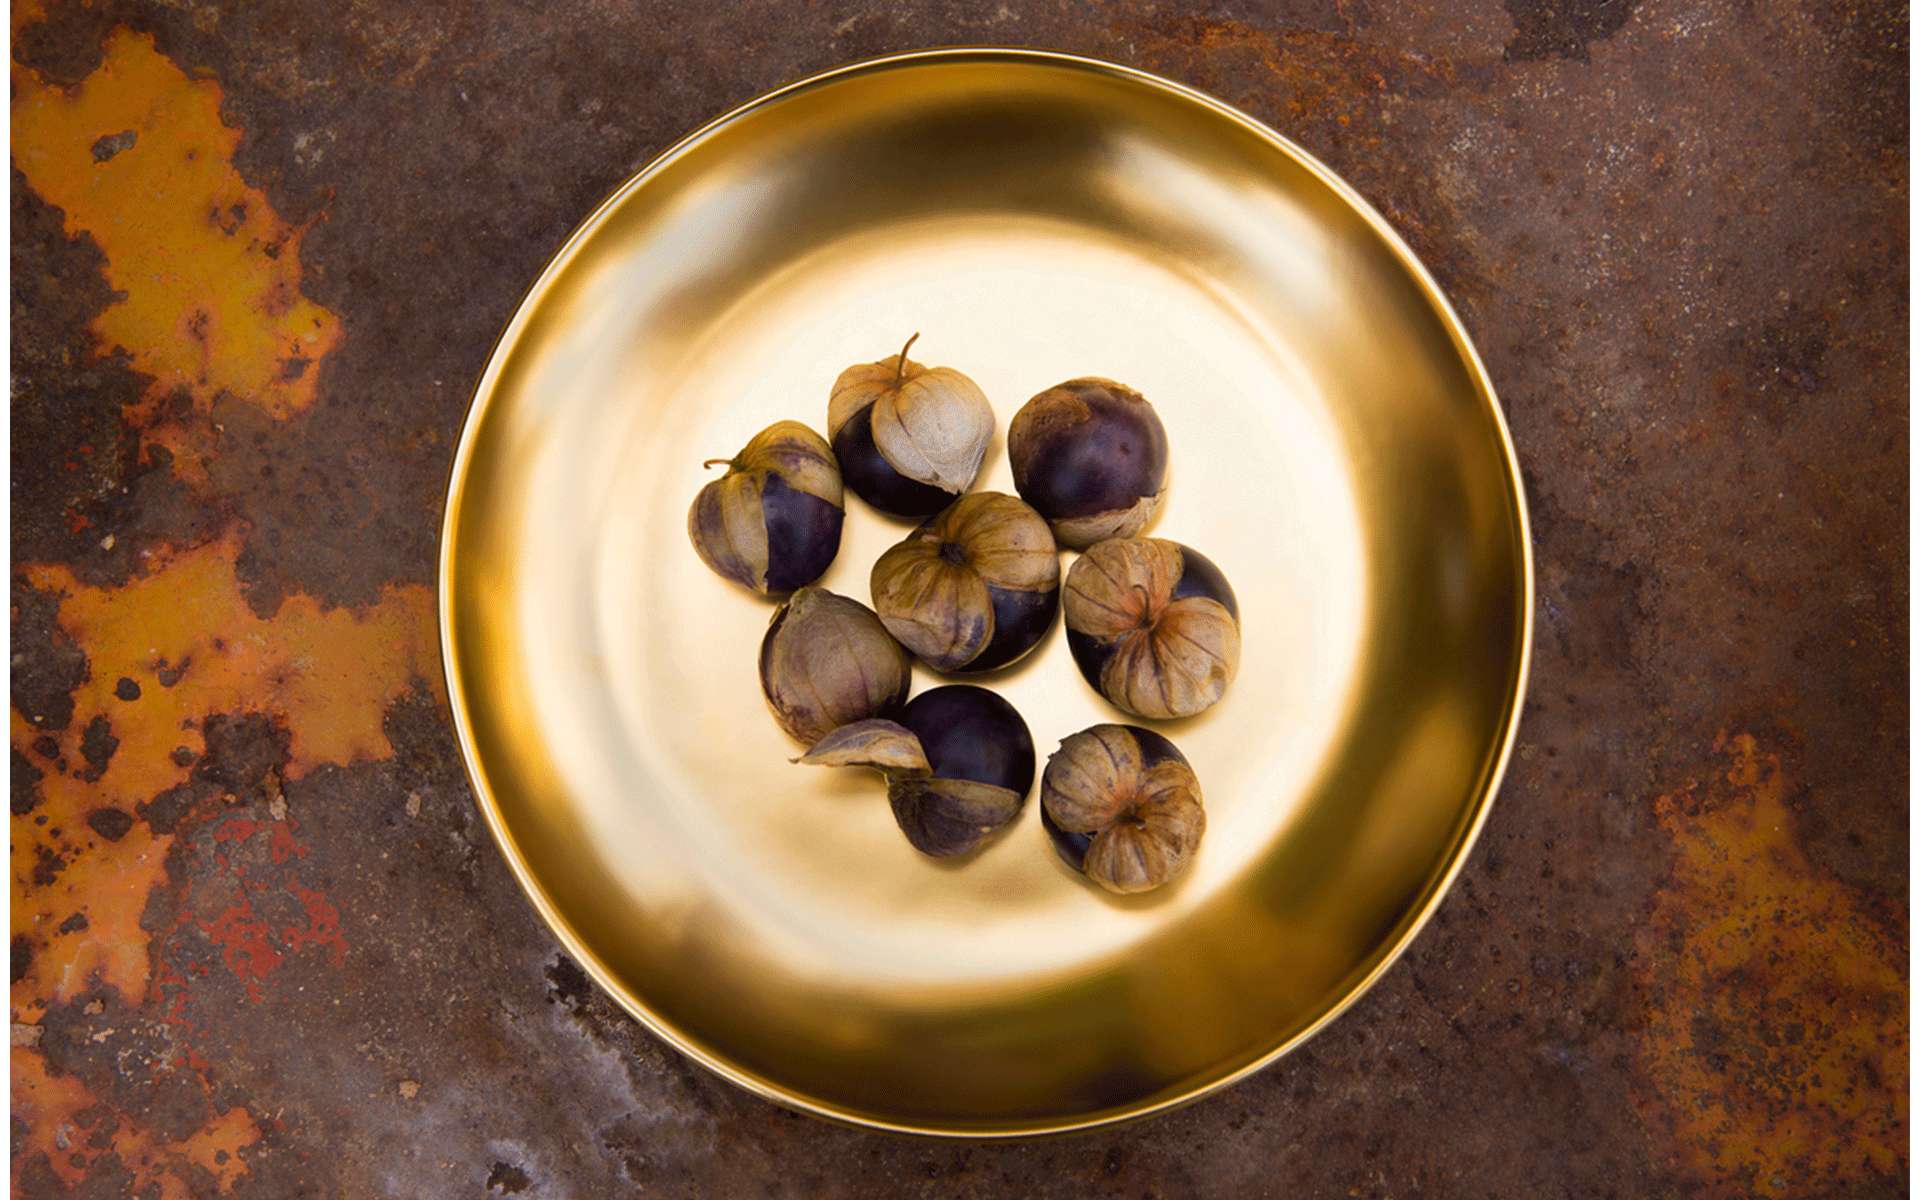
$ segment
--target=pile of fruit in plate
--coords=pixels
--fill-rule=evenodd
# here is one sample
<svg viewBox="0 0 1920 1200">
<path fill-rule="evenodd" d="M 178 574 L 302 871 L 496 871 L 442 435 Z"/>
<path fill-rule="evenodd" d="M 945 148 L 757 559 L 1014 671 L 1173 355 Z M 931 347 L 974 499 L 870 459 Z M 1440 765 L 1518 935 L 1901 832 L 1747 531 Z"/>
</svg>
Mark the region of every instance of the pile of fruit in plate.
<svg viewBox="0 0 1920 1200">
<path fill-rule="evenodd" d="M 1110 379 L 1077 378 L 1042 391 L 1019 408 L 1008 430 L 1008 452 L 1018 496 L 972 490 L 994 430 L 994 411 L 981 389 L 961 372 L 907 359 L 912 338 L 898 355 L 845 369 L 830 390 L 826 440 L 798 421 L 779 421 L 756 435 L 696 497 L 687 522 L 694 548 L 713 571 L 760 594 L 786 598 L 774 614 L 759 651 L 762 688 L 777 722 L 806 748 L 797 763 L 872 768 L 884 777 L 893 814 L 912 847 L 933 857 L 970 854 L 1019 815 L 1035 780 L 1035 751 L 1027 724 L 1006 700 L 985 687 L 954 683 L 909 698 L 912 660 L 942 674 L 977 674 L 1008 666 L 1034 650 L 1063 608 L 1070 653 L 1086 681 L 1113 707 L 1144 721 L 1190 718 L 1219 702 L 1237 672 L 1241 635 L 1235 594 L 1212 560 L 1177 542 L 1141 536 L 1167 495 L 1168 439 L 1156 411 L 1140 393 Z M 1100 724 L 1065 737 L 1040 776 L 1042 823 L 1064 861 L 1115 894 L 1150 891 L 1178 876 L 1194 857 L 1206 825 L 1199 783 L 1189 761 L 1165 735 L 1135 724 Z M 868 605 L 814 586 L 839 551 L 847 488 L 880 512 L 923 522 L 873 564 Z M 1062 582 L 1060 548 L 1079 551 Z"/>
</svg>

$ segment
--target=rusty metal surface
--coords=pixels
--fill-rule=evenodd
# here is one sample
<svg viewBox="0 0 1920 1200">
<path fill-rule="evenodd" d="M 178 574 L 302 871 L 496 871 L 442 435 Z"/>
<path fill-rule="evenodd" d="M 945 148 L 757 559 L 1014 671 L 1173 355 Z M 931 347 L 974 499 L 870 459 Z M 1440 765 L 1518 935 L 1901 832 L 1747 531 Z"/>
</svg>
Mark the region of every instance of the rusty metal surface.
<svg viewBox="0 0 1920 1200">
<path fill-rule="evenodd" d="M 1907 22 L 1895 6 L 1836 0 L 1459 0 L 1185 4 L 306 5 L 25 1 L 13 5 L 12 1131 L 17 1195 L 393 1195 L 1898 1196 L 1907 1184 Z M 473 377 L 525 284 L 595 200 L 685 129 L 793 75 L 882 50 L 972 40 L 1053 46 L 1123 60 L 1208 89 L 1280 128 L 1355 182 L 1423 254 L 1478 338 L 1528 469 L 1541 578 L 1534 686 L 1514 765 L 1483 841 L 1434 923 L 1378 989 L 1318 1040 L 1246 1085 L 1151 1123 L 1071 1139 L 972 1147 L 856 1133 L 780 1112 L 688 1067 L 595 995 L 518 895 L 471 807 L 438 692 L 430 592 L 440 487 Z"/>
</svg>

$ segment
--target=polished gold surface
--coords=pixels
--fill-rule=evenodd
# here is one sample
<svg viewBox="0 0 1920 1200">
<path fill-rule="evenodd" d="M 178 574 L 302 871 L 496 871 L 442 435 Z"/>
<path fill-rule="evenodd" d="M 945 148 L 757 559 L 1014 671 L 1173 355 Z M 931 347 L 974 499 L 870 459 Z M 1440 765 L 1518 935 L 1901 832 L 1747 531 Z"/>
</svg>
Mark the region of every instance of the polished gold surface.
<svg viewBox="0 0 1920 1200">
<path fill-rule="evenodd" d="M 1517 468 L 1490 386 L 1455 317 L 1401 241 L 1327 169 L 1248 118 L 1179 86 L 1107 64 L 1028 51 L 932 51 L 849 68 L 782 89 L 699 132 L 637 176 L 586 222 L 527 296 L 482 379 L 453 473 L 441 563 L 443 638 L 456 719 L 483 809 L 514 871 L 572 954 L 631 1012 L 692 1057 L 756 1092 L 823 1115 L 894 1129 L 991 1136 L 1069 1129 L 1151 1112 L 1235 1079 L 1295 1045 L 1367 987 L 1429 915 L 1482 822 L 1505 760 L 1524 684 L 1532 580 Z M 1209 830 L 1189 874 L 1163 892 L 1120 900 L 1091 887 L 1055 859 L 1036 805 L 964 865 L 921 858 L 896 830 L 876 776 L 801 768 L 758 694 L 755 652 L 773 606 L 711 574 L 688 544 L 684 515 L 711 459 L 783 416 L 824 428 L 830 384 L 844 366 L 889 355 L 917 330 L 916 359 L 963 369 L 987 391 L 1000 426 L 978 486 L 1010 492 L 1005 423 L 1036 390 L 1080 374 L 1125 380 L 1157 405 L 1173 448 L 1168 502 L 1152 534 L 1194 545 L 1226 572 L 1243 606 L 1243 663 L 1226 700 L 1200 717 L 1159 726 L 1185 750 L 1205 789 Z M 1057 626 L 1029 658 L 988 681 L 1023 712 L 1043 757 L 1068 733 L 1117 717 L 1080 678 Z M 824 585 L 865 601 L 871 563 L 907 530 L 849 497 L 844 546 Z"/>
</svg>

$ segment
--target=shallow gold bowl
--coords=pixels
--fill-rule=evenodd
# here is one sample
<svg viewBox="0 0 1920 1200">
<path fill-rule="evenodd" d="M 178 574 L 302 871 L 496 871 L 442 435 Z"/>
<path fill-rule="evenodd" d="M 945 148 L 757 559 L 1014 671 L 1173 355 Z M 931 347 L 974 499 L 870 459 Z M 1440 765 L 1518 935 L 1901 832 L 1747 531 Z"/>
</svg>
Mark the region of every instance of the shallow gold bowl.
<svg viewBox="0 0 1920 1200">
<path fill-rule="evenodd" d="M 1526 675 L 1532 573 L 1518 470 L 1490 384 L 1457 318 L 1409 250 L 1349 186 L 1272 130 L 1193 90 L 1112 64 L 1032 51 L 943 49 L 854 66 L 791 85 L 715 121 L 635 176 L 581 226 L 530 291 L 481 379 L 452 474 L 441 561 L 441 623 L 453 711 L 481 807 L 516 876 L 566 947 L 623 1007 L 692 1058 L 761 1095 L 825 1116 L 896 1130 L 997 1137 L 1080 1128 L 1161 1110 L 1243 1077 L 1313 1034 L 1375 980 L 1431 914 L 1484 820 L 1510 747 Z M 1243 610 L 1243 665 L 1224 702 L 1199 718 L 1163 724 L 1203 781 L 1210 826 L 1192 870 L 1162 893 L 1120 901 L 1089 886 L 1055 858 L 1032 801 L 1012 827 L 963 864 L 922 858 L 896 831 L 877 776 L 799 767 L 758 693 L 756 651 L 773 606 L 719 580 L 691 551 L 684 522 L 707 458 L 731 455 L 762 426 L 787 416 L 824 429 L 830 382 L 844 365 L 888 356 L 918 330 L 915 358 L 967 371 L 994 401 L 1000 429 L 979 486 L 1011 492 L 1003 430 L 1028 395 L 1074 375 L 1103 374 L 1143 390 L 1164 418 L 1173 452 L 1169 499 L 1154 532 L 1202 549 L 1233 581 Z M 1121 717 L 1081 681 L 1057 627 L 1027 660 L 986 680 L 1022 711 L 1043 757 L 1070 732 Z M 843 548 L 823 584 L 866 602 L 871 563 L 907 530 L 850 497 Z"/>
</svg>

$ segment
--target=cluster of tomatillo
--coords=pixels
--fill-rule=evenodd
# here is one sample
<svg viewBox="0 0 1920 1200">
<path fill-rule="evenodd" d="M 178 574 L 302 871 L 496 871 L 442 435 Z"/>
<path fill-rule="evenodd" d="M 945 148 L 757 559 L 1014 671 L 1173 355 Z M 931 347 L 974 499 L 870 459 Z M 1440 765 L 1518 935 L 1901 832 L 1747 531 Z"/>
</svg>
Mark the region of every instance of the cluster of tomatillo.
<svg viewBox="0 0 1920 1200">
<path fill-rule="evenodd" d="M 1156 411 L 1139 392 L 1106 378 L 1077 378 L 1044 390 L 1024 403 L 1009 426 L 1007 449 L 1018 495 L 970 491 L 994 432 L 994 413 L 983 391 L 962 372 L 912 362 L 902 353 L 843 371 L 830 390 L 826 440 L 798 421 L 779 421 L 756 435 L 696 497 L 687 521 L 693 545 L 714 572 L 762 594 L 790 596 L 775 613 L 759 652 L 763 692 L 781 727 L 808 748 L 799 763 L 871 767 L 885 775 L 894 816 L 913 847 L 936 857 L 969 853 L 1018 815 L 1033 784 L 1036 757 L 1027 724 L 1006 700 L 982 686 L 945 685 L 908 700 L 912 658 L 942 673 L 980 673 L 1010 665 L 1035 648 L 1063 607 L 1070 651 L 1084 678 L 1112 705 L 1136 717 L 1163 720 L 1192 716 L 1218 703 L 1236 673 L 1240 649 L 1239 610 L 1232 590 L 1211 560 L 1176 542 L 1139 536 L 1158 514 L 1166 494 L 1169 441 Z M 1156 888 L 1186 868 L 1206 827 L 1200 789 L 1189 762 L 1165 736 L 1135 725 L 1101 724 L 1068 737 L 1049 759 L 1041 781 L 1042 821 L 1063 859 L 1108 890 L 1129 893 Z M 838 554 L 847 488 L 883 513 L 923 522 L 873 564 L 871 606 L 811 585 Z M 1059 547 L 1081 551 L 1066 574 L 1062 588 Z"/>
</svg>

